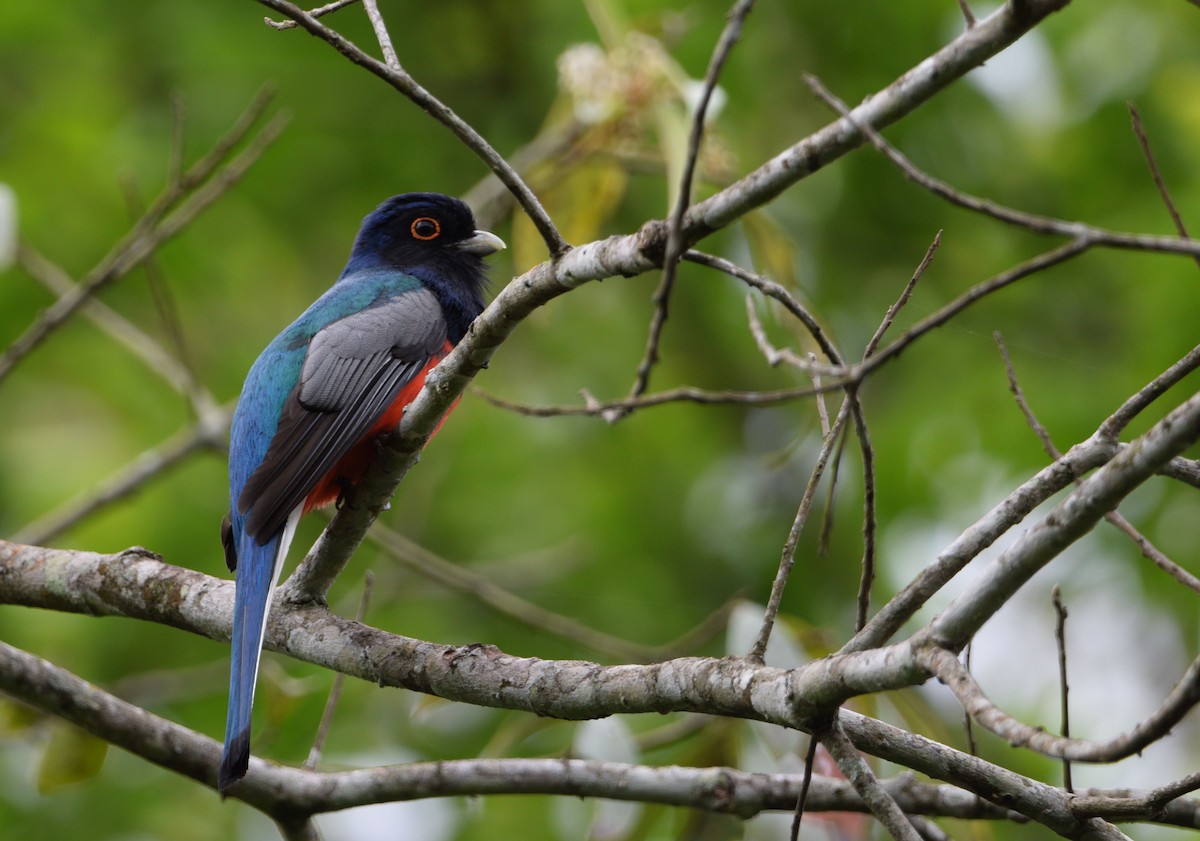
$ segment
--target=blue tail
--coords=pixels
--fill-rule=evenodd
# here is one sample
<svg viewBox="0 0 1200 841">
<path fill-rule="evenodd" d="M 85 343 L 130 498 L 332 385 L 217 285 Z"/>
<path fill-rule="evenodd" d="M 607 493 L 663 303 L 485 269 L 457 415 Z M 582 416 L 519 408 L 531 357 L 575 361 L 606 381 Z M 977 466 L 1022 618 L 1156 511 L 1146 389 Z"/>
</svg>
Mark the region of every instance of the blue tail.
<svg viewBox="0 0 1200 841">
<path fill-rule="evenodd" d="M 251 718 L 254 693 L 269 606 L 275 585 L 302 509 L 298 507 L 292 513 L 282 531 L 260 546 L 249 534 L 237 534 L 237 549 L 236 590 L 232 630 L 230 686 L 224 749 L 218 775 L 218 791 L 222 793 L 245 775 L 249 763 Z"/>
</svg>

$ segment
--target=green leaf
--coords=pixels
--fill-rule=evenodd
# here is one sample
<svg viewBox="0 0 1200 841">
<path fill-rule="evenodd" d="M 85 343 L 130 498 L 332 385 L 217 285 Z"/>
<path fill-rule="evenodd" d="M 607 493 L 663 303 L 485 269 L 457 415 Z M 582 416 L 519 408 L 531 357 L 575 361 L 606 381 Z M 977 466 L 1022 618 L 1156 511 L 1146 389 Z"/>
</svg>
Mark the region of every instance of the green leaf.
<svg viewBox="0 0 1200 841">
<path fill-rule="evenodd" d="M 52 728 L 50 741 L 43 755 L 38 775 L 37 784 L 40 793 L 46 794 L 67 786 L 87 781 L 96 776 L 102 766 L 108 750 L 107 743 L 90 735 L 76 727 L 65 723 L 55 723 Z"/>
<path fill-rule="evenodd" d="M 42 714 L 34 708 L 26 705 L 6 700 L 0 698 L 0 734 L 14 734 L 27 730 L 44 717 Z"/>
</svg>

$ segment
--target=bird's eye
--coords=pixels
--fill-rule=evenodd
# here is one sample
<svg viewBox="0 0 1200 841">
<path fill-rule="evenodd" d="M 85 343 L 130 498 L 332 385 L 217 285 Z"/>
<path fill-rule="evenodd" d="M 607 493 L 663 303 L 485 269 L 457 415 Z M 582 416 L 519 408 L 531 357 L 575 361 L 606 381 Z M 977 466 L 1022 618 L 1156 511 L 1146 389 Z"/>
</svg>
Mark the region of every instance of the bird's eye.
<svg viewBox="0 0 1200 841">
<path fill-rule="evenodd" d="M 419 217 L 412 222 L 410 229 L 412 236 L 418 240 L 427 241 L 432 240 L 436 238 L 440 235 L 441 229 L 440 223 L 435 219 L 431 217 Z"/>
</svg>

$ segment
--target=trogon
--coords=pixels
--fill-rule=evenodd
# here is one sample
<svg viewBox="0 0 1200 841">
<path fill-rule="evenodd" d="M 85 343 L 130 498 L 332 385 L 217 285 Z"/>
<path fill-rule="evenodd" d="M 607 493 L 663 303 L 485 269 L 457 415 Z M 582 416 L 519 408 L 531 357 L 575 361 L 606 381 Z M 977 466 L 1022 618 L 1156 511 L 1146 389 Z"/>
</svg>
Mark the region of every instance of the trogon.
<svg viewBox="0 0 1200 841">
<path fill-rule="evenodd" d="M 393 430 L 424 384 L 425 376 L 461 339 L 484 305 L 484 257 L 506 246 L 495 234 L 476 229 L 471 210 L 457 199 L 434 193 L 410 193 L 389 198 L 364 219 L 346 266 L 334 285 L 268 345 L 249 371 L 232 420 L 229 459 L 230 509 L 220 528 L 227 565 L 236 575 L 229 699 L 224 749 L 217 780 L 221 793 L 247 773 L 252 704 L 270 600 L 299 518 L 310 510 L 333 502 L 360 480 L 376 453 L 375 437 Z"/>
</svg>

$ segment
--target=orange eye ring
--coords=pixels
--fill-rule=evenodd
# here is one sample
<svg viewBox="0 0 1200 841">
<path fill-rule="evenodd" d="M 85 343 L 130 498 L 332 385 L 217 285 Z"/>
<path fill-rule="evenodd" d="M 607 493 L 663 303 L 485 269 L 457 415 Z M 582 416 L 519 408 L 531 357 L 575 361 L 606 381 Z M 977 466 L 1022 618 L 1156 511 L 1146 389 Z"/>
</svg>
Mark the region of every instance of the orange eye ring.
<svg viewBox="0 0 1200 841">
<path fill-rule="evenodd" d="M 441 227 L 439 222 L 435 218 L 424 216 L 418 218 L 413 221 L 410 227 L 410 232 L 415 239 L 423 241 L 429 241 L 437 238 L 441 232 Z"/>
</svg>

